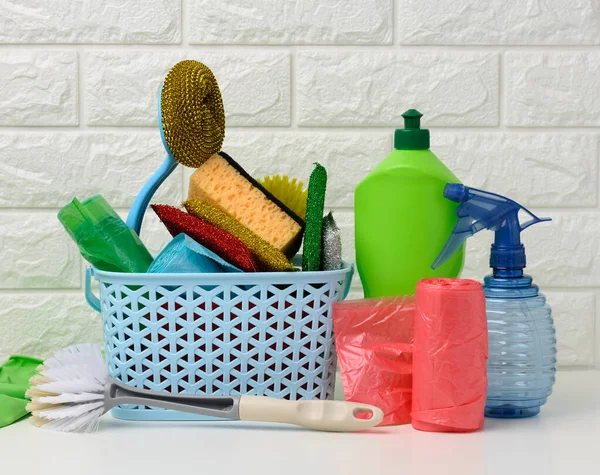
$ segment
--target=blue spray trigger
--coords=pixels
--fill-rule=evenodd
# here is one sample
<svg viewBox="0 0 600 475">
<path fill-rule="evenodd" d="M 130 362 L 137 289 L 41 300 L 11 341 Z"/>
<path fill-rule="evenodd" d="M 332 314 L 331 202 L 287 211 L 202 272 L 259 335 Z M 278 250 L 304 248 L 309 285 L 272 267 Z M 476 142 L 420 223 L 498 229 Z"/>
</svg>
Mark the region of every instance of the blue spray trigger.
<svg viewBox="0 0 600 475">
<path fill-rule="evenodd" d="M 539 218 L 523 206 L 504 196 L 469 187 L 459 184 L 446 184 L 444 191 L 444 196 L 453 201 L 461 203 L 456 210 L 458 220 L 446 244 L 432 265 L 432 269 L 439 267 L 457 251 L 469 237 L 483 229 L 488 229 L 495 232 L 495 241 L 491 249 L 490 266 L 494 268 L 494 274 L 518 275 L 522 275 L 522 269 L 526 264 L 524 248 L 520 239 L 520 232 L 534 224 L 545 221 L 550 221 L 550 218 Z M 533 218 L 521 225 L 518 216 L 520 209 Z"/>
<path fill-rule="evenodd" d="M 535 215 L 532 213 L 527 209 L 523 207 L 522 210 L 529 215 L 532 219 L 520 225 L 520 227 L 521 231 L 522 231 L 534 224 L 536 224 L 540 222 L 546 222 L 551 221 L 551 218 L 546 217 L 544 218 L 540 218 Z"/>
<path fill-rule="evenodd" d="M 480 223 L 474 222 L 470 216 L 465 216 L 457 221 L 449 238 L 445 244 L 444 247 L 431 266 L 434 270 L 443 264 L 447 260 L 457 252 L 466 240 L 469 237 L 478 232 L 478 228 Z"/>
</svg>

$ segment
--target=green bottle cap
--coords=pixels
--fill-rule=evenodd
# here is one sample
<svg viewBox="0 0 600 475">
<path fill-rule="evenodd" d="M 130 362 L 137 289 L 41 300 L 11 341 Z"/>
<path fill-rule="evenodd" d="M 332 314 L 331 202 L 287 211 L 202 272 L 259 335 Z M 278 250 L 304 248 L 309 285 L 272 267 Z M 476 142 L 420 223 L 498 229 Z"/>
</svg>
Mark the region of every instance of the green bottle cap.
<svg viewBox="0 0 600 475">
<path fill-rule="evenodd" d="M 411 109 L 402 114 L 404 121 L 404 129 L 395 129 L 394 140 L 394 148 L 400 150 L 428 150 L 430 147 L 430 138 L 429 129 L 420 129 L 420 118 L 424 115 L 415 109 Z"/>
</svg>

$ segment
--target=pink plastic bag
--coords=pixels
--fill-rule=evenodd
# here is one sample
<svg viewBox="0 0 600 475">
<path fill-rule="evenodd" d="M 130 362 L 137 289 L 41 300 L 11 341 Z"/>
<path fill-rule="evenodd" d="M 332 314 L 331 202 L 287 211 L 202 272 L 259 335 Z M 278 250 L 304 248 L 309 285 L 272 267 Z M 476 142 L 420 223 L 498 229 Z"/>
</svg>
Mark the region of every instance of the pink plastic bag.
<svg viewBox="0 0 600 475">
<path fill-rule="evenodd" d="M 472 280 L 462 279 L 424 279 L 417 284 L 416 295 L 413 398 L 412 424 L 415 429 L 438 432 L 467 432 L 483 428 L 487 382 L 486 367 L 488 344 L 485 298 L 481 283 Z"/>
<path fill-rule="evenodd" d="M 381 409 L 385 415 L 381 425 L 403 424 L 410 423 L 410 418 L 412 399 L 412 358 L 414 335 L 414 318 L 415 304 L 414 297 L 393 297 L 395 298 L 371 299 L 333 303 L 333 313 L 336 347 L 345 399 L 349 401 L 373 405 Z"/>
</svg>

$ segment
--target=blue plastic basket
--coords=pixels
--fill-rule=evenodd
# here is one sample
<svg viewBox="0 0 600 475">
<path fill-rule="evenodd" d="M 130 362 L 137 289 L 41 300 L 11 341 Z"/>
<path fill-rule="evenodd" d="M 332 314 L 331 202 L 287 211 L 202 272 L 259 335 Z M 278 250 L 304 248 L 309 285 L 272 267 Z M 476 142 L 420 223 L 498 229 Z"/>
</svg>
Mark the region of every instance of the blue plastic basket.
<svg viewBox="0 0 600 475">
<path fill-rule="evenodd" d="M 251 394 L 290 399 L 333 399 L 336 360 L 334 346 L 331 304 L 346 297 L 354 267 L 344 264 L 343 268 L 336 271 L 313 272 L 205 274 L 146 274 L 118 273 L 87 269 L 86 296 L 91 306 L 102 313 L 105 348 L 110 374 L 117 379 L 136 387 L 175 393 L 218 395 Z M 112 409 L 115 417 L 133 420 L 206 420 L 199 416 L 142 406 L 122 406 Z M 100 299 L 91 292 L 91 277 L 99 281 Z"/>
</svg>

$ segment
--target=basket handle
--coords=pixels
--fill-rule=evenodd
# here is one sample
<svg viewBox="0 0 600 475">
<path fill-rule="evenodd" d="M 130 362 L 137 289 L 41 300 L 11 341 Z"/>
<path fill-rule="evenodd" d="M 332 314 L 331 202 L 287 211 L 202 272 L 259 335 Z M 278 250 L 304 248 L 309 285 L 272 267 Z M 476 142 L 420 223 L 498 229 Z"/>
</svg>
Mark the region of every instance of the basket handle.
<svg viewBox="0 0 600 475">
<path fill-rule="evenodd" d="M 351 286 L 355 270 L 355 265 L 351 263 L 350 267 L 350 271 L 346 275 L 346 279 L 344 285 L 343 296 L 342 300 L 345 300 L 349 293 Z"/>
<path fill-rule="evenodd" d="M 93 268 L 90 267 L 86 268 L 85 293 L 85 296 L 88 303 L 95 311 L 99 312 L 101 311 L 101 307 L 99 298 L 93 293 L 91 286 L 91 282 L 93 274 Z"/>
</svg>

